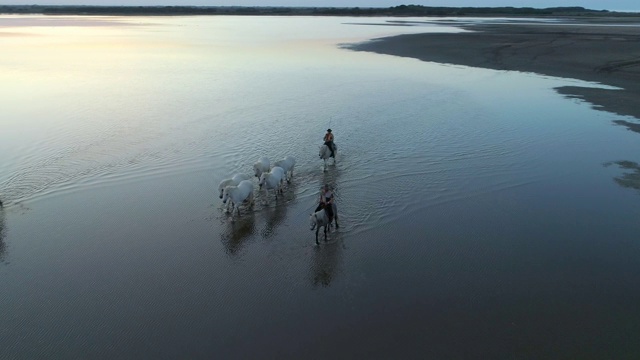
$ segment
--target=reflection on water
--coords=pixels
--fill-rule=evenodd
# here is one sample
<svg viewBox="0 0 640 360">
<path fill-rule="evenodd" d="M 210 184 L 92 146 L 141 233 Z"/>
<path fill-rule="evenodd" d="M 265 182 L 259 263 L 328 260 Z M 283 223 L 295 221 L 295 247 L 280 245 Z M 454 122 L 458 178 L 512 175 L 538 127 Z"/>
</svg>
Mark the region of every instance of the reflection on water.
<svg viewBox="0 0 640 360">
<path fill-rule="evenodd" d="M 323 172 L 322 177 L 320 181 L 318 189 L 319 189 L 326 184 L 333 188 L 336 188 L 338 184 L 338 181 L 340 177 L 340 172 L 338 167 L 336 166 L 328 166 L 328 170 Z"/>
<path fill-rule="evenodd" d="M 256 230 L 255 221 L 255 215 L 253 212 L 249 212 L 244 215 L 235 218 L 235 221 L 225 220 L 227 224 L 225 230 L 221 234 L 221 241 L 224 245 L 226 253 L 229 255 L 234 256 L 238 255 L 244 244 Z"/>
<path fill-rule="evenodd" d="M 332 232 L 328 237 L 326 242 L 322 242 L 322 246 L 314 246 L 311 262 L 311 279 L 314 287 L 320 286 L 324 287 L 328 287 L 335 278 L 341 261 L 343 246 L 343 242 L 338 233 Z"/>
<path fill-rule="evenodd" d="M 6 253 L 5 232 L 5 217 L 3 208 L 0 204 L 0 262 L 4 262 L 5 261 Z"/>
<path fill-rule="evenodd" d="M 298 185 L 301 180 L 294 177 L 291 181 L 291 183 L 284 183 L 283 189 L 283 193 L 279 194 L 278 197 L 277 202 L 269 203 L 271 207 L 272 206 L 286 206 L 287 203 L 294 202 L 297 197 Z M 260 192 L 264 194 L 264 190 Z"/>
<path fill-rule="evenodd" d="M 233 255 L 237 255 L 242 248 L 244 243 L 253 235 L 259 233 L 263 239 L 268 239 L 277 235 L 277 228 L 285 222 L 287 215 L 288 203 L 294 202 L 296 198 L 297 186 L 295 178 L 290 184 L 285 184 L 284 193 L 279 195 L 278 199 L 271 202 L 265 206 L 259 200 L 260 194 L 264 195 L 264 191 L 254 188 L 254 204 L 251 208 L 246 205 L 241 205 L 239 217 L 236 213 L 233 217 L 225 213 L 220 219 L 226 223 L 226 229 L 221 234 L 221 239 L 228 254 Z"/>
<path fill-rule="evenodd" d="M 621 186 L 626 188 L 630 188 L 640 190 L 640 165 L 634 162 L 630 161 L 618 161 L 614 162 L 609 162 L 604 164 L 605 168 L 613 164 L 618 165 L 622 169 L 627 170 L 631 170 L 631 172 L 625 172 L 620 176 L 614 177 L 614 181 Z"/>
<path fill-rule="evenodd" d="M 276 230 L 279 225 L 286 219 L 287 209 L 287 204 L 279 198 L 279 203 L 274 206 L 265 207 L 261 210 L 260 215 L 265 218 L 265 222 L 264 227 L 260 233 L 263 238 L 267 239 L 277 234 Z"/>
</svg>

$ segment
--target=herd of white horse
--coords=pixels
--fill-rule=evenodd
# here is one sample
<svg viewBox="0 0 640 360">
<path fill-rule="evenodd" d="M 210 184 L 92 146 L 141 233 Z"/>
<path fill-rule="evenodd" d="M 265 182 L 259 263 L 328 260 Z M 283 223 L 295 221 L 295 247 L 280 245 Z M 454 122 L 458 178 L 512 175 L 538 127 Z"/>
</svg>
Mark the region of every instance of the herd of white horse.
<svg viewBox="0 0 640 360">
<path fill-rule="evenodd" d="M 262 157 L 253 165 L 254 177 L 258 179 L 259 190 L 264 189 L 264 200 L 265 206 L 268 202 L 270 190 L 273 190 L 276 200 L 279 194 L 284 193 L 284 182 L 291 183 L 293 176 L 296 161 L 293 156 L 287 156 L 282 159 L 277 161 L 272 166 L 268 157 Z M 250 207 L 254 205 L 254 184 L 250 175 L 239 173 L 232 177 L 221 181 L 218 186 L 219 196 L 222 200 L 227 213 L 231 212 L 232 222 L 234 212 L 240 217 L 240 205 L 245 204 Z M 311 230 L 316 230 L 316 243 L 318 243 L 318 234 L 320 227 L 324 228 L 325 240 L 327 235 L 327 230 L 331 225 L 332 221 L 328 217 L 323 209 L 310 215 L 310 222 Z M 324 160 L 324 169 L 326 171 L 331 152 L 327 145 L 321 145 L 319 153 L 320 159 Z M 334 202 L 333 206 L 334 218 L 338 227 L 338 221 L 337 208 Z M 337 148 L 334 144 L 334 165 L 337 152 Z"/>
</svg>

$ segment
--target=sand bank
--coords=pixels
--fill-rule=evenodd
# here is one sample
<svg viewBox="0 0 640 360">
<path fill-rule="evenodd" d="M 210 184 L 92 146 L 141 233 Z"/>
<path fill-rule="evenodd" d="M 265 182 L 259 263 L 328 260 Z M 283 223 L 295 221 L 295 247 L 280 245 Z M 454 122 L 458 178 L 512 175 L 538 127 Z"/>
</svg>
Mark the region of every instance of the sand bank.
<svg viewBox="0 0 640 360">
<path fill-rule="evenodd" d="M 640 21 L 620 20 L 613 19 L 609 22 L 564 25 L 546 24 L 488 24 L 466 25 L 462 27 L 473 32 L 455 33 L 432 33 L 404 35 L 377 39 L 352 46 L 352 50 L 367 51 L 385 54 L 416 58 L 421 60 L 500 70 L 512 70 L 537 73 L 545 75 L 591 81 L 622 88 L 625 90 L 608 90 L 570 86 L 556 89 L 562 94 L 583 99 L 593 104 L 597 108 L 623 115 L 629 115 L 640 119 Z"/>
</svg>

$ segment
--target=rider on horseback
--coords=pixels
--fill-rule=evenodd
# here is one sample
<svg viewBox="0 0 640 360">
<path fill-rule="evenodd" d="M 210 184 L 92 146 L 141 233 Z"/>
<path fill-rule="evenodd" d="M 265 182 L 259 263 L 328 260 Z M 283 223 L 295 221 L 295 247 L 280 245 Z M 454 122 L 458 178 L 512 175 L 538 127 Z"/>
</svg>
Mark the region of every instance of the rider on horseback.
<svg viewBox="0 0 640 360">
<path fill-rule="evenodd" d="M 333 143 L 334 137 L 331 129 L 328 129 L 326 134 L 325 134 L 323 139 L 324 143 L 324 145 L 327 145 L 331 152 L 331 153 L 330 157 L 334 157 L 334 145 Z"/>
<path fill-rule="evenodd" d="M 334 194 L 330 189 L 328 184 L 325 184 L 323 188 L 321 189 L 320 202 L 318 206 L 315 211 L 316 212 L 324 208 L 325 211 L 329 219 L 329 222 L 331 222 L 334 216 L 333 211 L 333 204 Z"/>
</svg>

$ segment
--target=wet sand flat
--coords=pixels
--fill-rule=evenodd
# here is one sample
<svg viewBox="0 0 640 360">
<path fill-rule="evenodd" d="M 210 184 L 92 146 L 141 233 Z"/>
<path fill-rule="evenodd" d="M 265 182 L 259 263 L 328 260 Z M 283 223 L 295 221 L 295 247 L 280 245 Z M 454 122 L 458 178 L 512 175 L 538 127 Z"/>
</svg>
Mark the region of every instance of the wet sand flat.
<svg viewBox="0 0 640 360">
<path fill-rule="evenodd" d="M 640 107 L 637 102 L 640 95 L 640 22 L 632 19 L 614 20 L 575 24 L 554 24 L 542 23 L 520 24 L 470 24 L 461 26 L 470 32 L 411 34 L 378 39 L 356 45 L 352 49 L 420 59 L 421 60 L 500 70 L 510 70 L 536 73 L 545 75 L 591 81 L 622 88 L 625 91 L 575 87 L 559 87 L 559 92 L 568 96 L 582 98 L 600 108 L 623 115 L 629 115 L 640 118 Z"/>
</svg>

